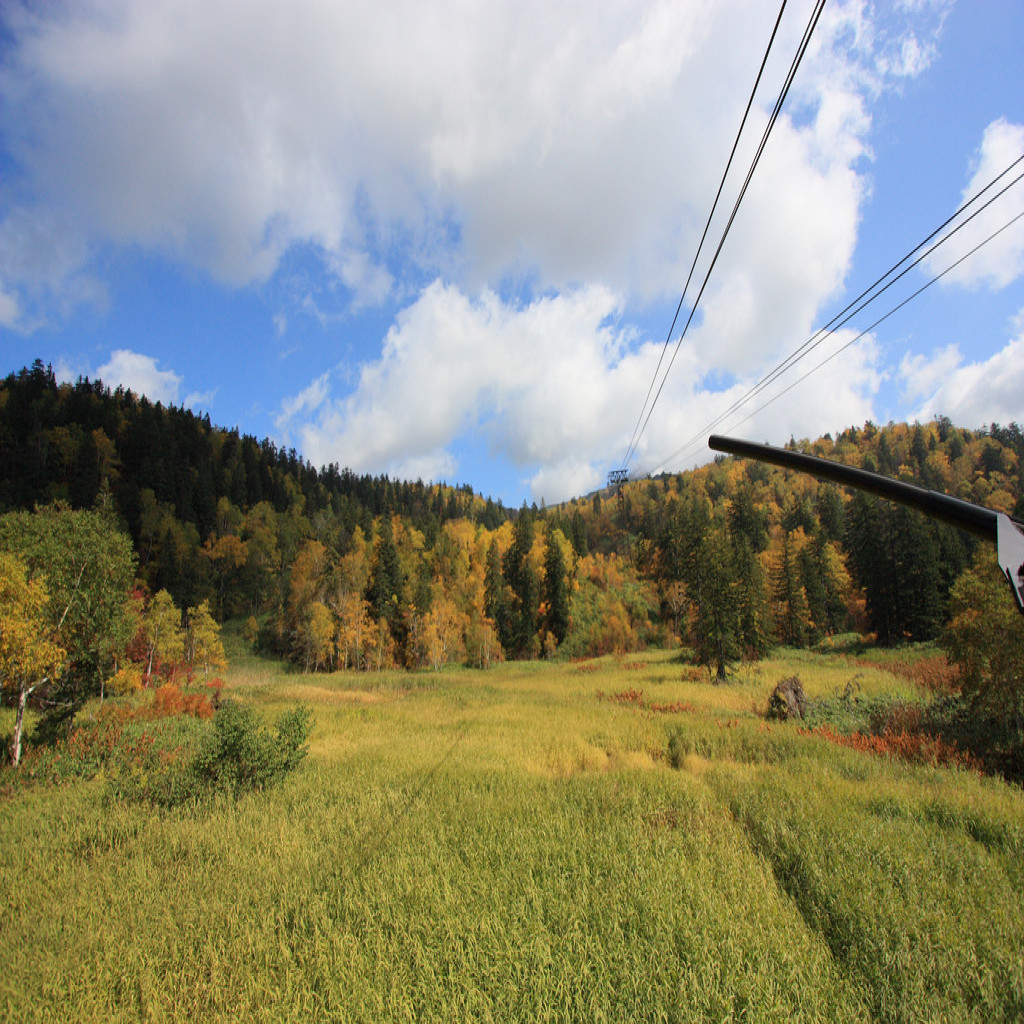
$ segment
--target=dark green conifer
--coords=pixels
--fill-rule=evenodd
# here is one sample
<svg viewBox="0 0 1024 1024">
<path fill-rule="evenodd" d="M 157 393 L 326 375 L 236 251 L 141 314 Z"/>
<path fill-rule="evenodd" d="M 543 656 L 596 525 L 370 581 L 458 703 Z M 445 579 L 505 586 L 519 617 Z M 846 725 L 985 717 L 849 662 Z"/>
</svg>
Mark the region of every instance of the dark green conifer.
<svg viewBox="0 0 1024 1024">
<path fill-rule="evenodd" d="M 545 626 L 556 638 L 560 645 L 565 638 L 569 625 L 569 604 L 565 562 L 559 540 L 560 532 L 549 530 L 546 540 L 544 564 L 544 600 L 546 605 Z"/>
</svg>

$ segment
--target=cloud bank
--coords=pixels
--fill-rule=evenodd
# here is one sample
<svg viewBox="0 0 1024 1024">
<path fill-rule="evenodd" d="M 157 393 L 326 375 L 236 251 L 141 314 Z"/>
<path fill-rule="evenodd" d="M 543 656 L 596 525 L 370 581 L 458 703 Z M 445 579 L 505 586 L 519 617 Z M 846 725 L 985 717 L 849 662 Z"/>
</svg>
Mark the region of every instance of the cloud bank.
<svg viewBox="0 0 1024 1024">
<path fill-rule="evenodd" d="M 471 436 L 530 478 L 534 494 L 554 500 L 593 486 L 626 449 L 664 340 L 638 327 L 645 313 L 675 306 L 776 12 L 737 0 L 629 4 L 608 0 L 397 3 L 380 6 L 307 0 L 96 1 L 9 5 L 2 16 L 8 42 L 0 66 L 0 127 L 11 178 L 0 194 L 0 324 L 29 332 L 68 304 L 103 303 L 99 253 L 136 247 L 236 289 L 273 286 L 292 252 L 308 254 L 351 311 L 382 307 L 393 325 L 352 367 L 338 368 L 343 342 L 319 360 L 298 392 L 277 397 L 277 430 L 314 462 L 434 478 L 457 473 L 459 440 Z M 814 328 L 817 315 L 845 284 L 870 179 L 871 105 L 879 95 L 929 68 L 948 3 L 922 2 L 879 14 L 860 0 L 829 3 L 637 455 L 651 469 Z M 815 380 L 749 422 L 757 431 L 816 432 L 822 416 L 837 427 L 870 415 L 880 376 L 878 352 L 869 339 L 830 363 Z M 805 12 L 786 16 L 736 166 L 744 170 L 804 26 Z M 181 378 L 123 350 L 100 370 L 149 394 L 176 395 Z M 274 325 L 279 336 L 316 303 L 281 285 Z M 1009 124 L 985 136 L 977 175 L 1013 141 Z M 711 236 L 717 239 L 742 174 L 735 174 Z"/>
</svg>

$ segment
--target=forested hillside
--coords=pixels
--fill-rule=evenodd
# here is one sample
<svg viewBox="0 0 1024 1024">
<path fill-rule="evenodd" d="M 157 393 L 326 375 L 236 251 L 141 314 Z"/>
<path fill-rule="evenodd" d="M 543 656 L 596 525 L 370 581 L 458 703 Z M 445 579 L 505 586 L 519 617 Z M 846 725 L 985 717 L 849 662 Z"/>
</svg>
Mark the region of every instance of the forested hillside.
<svg viewBox="0 0 1024 1024">
<path fill-rule="evenodd" d="M 933 637 L 946 618 L 950 586 L 971 561 L 975 539 L 904 509 L 756 462 L 723 457 L 696 471 L 626 484 L 619 493 L 595 495 L 552 509 L 509 510 L 464 488 L 357 475 L 335 465 L 317 471 L 294 451 L 211 425 L 209 419 L 86 380 L 59 385 L 50 369 L 38 363 L 0 382 L 0 513 L 60 501 L 75 507 L 112 509 L 135 546 L 139 582 L 151 596 L 165 589 L 181 609 L 209 601 L 218 618 L 246 618 L 248 635 L 311 670 L 335 668 L 436 667 L 453 661 L 484 666 L 498 659 L 563 654 L 579 656 L 681 642 L 720 676 L 740 657 L 757 657 L 774 644 L 806 646 L 845 632 L 875 633 L 882 644 Z M 1017 515 L 1023 511 L 1024 436 L 1016 425 L 969 431 L 942 420 L 930 424 L 866 426 L 795 446 L 824 457 L 869 468 Z"/>
</svg>

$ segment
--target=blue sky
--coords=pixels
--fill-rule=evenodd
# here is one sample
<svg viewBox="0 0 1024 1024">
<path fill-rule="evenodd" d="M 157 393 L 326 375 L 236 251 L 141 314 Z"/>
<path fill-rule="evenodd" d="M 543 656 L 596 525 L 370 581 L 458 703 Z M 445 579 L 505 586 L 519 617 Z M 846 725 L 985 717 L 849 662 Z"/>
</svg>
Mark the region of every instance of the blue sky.
<svg viewBox="0 0 1024 1024">
<path fill-rule="evenodd" d="M 365 473 L 466 483 L 505 502 L 557 501 L 592 490 L 624 459 L 778 8 L 769 2 L 398 2 L 374 5 L 308 0 L 96 0 L 22 5 L 12 0 L 0 12 L 0 366 L 5 374 L 41 357 L 68 380 L 83 374 L 210 414 L 211 420 Z M 1024 9 L 1016 0 L 871 4 L 830 0 L 695 314 L 628 465 L 635 475 L 705 461 L 708 426 L 863 289 L 1024 152 Z M 858 333 L 1024 209 L 1023 181 L 872 306 L 714 430 L 780 443 L 864 423 L 947 415 L 965 427 L 1024 419 L 1024 220 L 1016 222 L 875 330 L 849 345 Z M 812 8 L 809 0 L 790 0 L 724 198 L 730 209 Z M 833 358 L 774 402 L 763 403 L 835 352 Z M 696 265 L 699 284 L 711 250 Z"/>
</svg>

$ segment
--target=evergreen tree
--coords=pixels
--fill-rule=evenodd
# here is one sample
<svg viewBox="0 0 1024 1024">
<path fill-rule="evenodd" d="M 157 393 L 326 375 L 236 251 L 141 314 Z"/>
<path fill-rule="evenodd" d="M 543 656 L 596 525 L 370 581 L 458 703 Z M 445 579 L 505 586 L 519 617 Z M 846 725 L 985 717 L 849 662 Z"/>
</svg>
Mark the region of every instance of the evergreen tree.
<svg viewBox="0 0 1024 1024">
<path fill-rule="evenodd" d="M 379 621 L 387 623 L 393 636 L 397 639 L 401 628 L 402 608 L 403 575 L 394 543 L 392 523 L 389 515 L 383 515 L 379 521 L 376 554 L 368 585 L 367 596 L 373 616 Z"/>
<path fill-rule="evenodd" d="M 546 605 L 545 626 L 550 633 L 554 635 L 560 645 L 565 638 L 569 624 L 569 604 L 565 562 L 560 542 L 561 532 L 549 529 L 546 540 L 544 567 L 544 601 Z"/>
<path fill-rule="evenodd" d="M 507 586 L 503 574 L 497 539 L 491 541 L 488 550 L 485 569 L 485 614 L 494 623 L 502 649 L 511 652 L 512 636 L 512 627 L 510 611 L 510 600 Z"/>
<path fill-rule="evenodd" d="M 804 587 L 798 558 L 793 549 L 793 534 L 783 531 L 781 548 L 772 572 L 772 586 L 776 612 L 776 631 L 781 643 L 791 646 L 802 646 L 806 643 L 810 616 L 806 592 Z"/>
<path fill-rule="evenodd" d="M 537 618 L 539 607 L 539 588 L 537 579 L 530 562 L 534 531 L 532 514 L 524 506 L 514 524 L 512 544 L 506 552 L 503 562 L 503 574 L 512 594 L 510 638 L 510 652 L 517 657 L 534 657 L 539 649 L 537 634 Z"/>
<path fill-rule="evenodd" d="M 674 523 L 670 524 L 667 538 L 666 565 L 674 578 L 683 581 L 692 609 L 688 639 L 699 663 L 714 667 L 716 680 L 725 681 L 728 664 L 740 656 L 740 619 L 739 582 L 734 573 L 735 565 L 724 519 L 713 519 L 707 499 L 691 491 L 680 501 Z"/>
<path fill-rule="evenodd" d="M 737 581 L 736 594 L 740 646 L 745 654 L 758 658 L 767 652 L 770 640 L 769 606 L 767 589 L 763 567 L 748 538 L 733 539 L 733 577 Z"/>
<path fill-rule="evenodd" d="M 816 502 L 819 531 L 823 534 L 824 539 L 835 541 L 841 540 L 843 536 L 843 521 L 844 513 L 842 501 L 836 488 L 832 484 L 824 483 L 819 485 Z"/>
<path fill-rule="evenodd" d="M 586 524 L 580 511 L 577 507 L 573 513 L 570 530 L 570 540 L 577 557 L 581 558 L 586 556 L 588 552 L 588 548 L 586 532 Z"/>
<path fill-rule="evenodd" d="M 942 583 L 939 563 L 940 549 L 936 527 L 918 512 L 858 493 L 852 500 L 847 518 L 847 546 L 855 577 L 864 590 L 869 618 L 881 644 L 894 644 L 905 639 L 926 640 L 934 637 L 939 626 L 942 603 Z"/>
<path fill-rule="evenodd" d="M 766 513 L 755 506 L 753 489 L 748 479 L 743 479 L 738 486 L 729 504 L 728 520 L 730 532 L 734 540 L 745 539 L 755 554 L 764 550 L 768 544 L 768 526 Z"/>
</svg>

